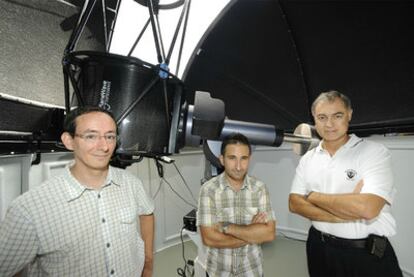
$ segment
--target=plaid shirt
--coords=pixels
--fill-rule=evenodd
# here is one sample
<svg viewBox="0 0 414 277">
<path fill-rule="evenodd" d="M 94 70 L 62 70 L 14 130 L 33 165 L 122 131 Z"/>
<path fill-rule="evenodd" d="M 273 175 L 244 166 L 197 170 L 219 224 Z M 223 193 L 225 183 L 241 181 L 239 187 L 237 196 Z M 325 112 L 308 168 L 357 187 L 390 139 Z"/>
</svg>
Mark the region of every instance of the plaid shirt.
<svg viewBox="0 0 414 277">
<path fill-rule="evenodd" d="M 242 188 L 238 191 L 234 191 L 228 183 L 223 172 L 223 174 L 211 179 L 201 187 L 197 215 L 197 225 L 211 226 L 220 222 L 227 222 L 242 225 L 250 224 L 253 216 L 259 212 L 266 212 L 268 216 L 268 220 L 275 220 L 275 216 L 270 203 L 269 194 L 264 183 L 252 177 L 246 175 Z M 210 277 L 214 277 L 218 276 L 222 277 L 237 276 L 256 277 L 263 276 L 262 261 L 262 251 L 260 245 L 256 244 L 249 244 L 239 248 L 226 248 L 222 249 L 207 247 L 207 271 Z"/>
<path fill-rule="evenodd" d="M 154 209 L 152 199 L 148 197 L 139 179 L 126 171 L 110 167 L 106 184 L 101 190 L 92 190 L 80 184 L 71 174 L 68 166 L 62 175 L 54 177 L 24 194 L 13 201 L 0 228 L 0 276 L 10 276 L 19 271 L 29 263 L 28 276 L 140 276 L 144 262 L 144 243 L 140 236 L 138 226 L 138 216 L 142 214 L 151 214 Z"/>
</svg>

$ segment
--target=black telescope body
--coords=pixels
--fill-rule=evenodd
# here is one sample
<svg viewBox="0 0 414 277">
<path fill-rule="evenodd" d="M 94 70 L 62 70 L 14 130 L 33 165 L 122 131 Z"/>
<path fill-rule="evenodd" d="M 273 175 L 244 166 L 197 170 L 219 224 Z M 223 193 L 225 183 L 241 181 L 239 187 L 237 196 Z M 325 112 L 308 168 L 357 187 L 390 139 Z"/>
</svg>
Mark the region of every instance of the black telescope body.
<svg viewBox="0 0 414 277">
<path fill-rule="evenodd" d="M 65 86 L 65 98 L 66 112 L 80 106 L 98 106 L 112 112 L 117 121 L 118 131 L 120 139 L 115 154 L 130 156 L 158 156 L 176 153 L 183 143 L 178 137 L 178 124 L 183 124 L 179 119 L 184 103 L 184 94 L 183 83 L 176 77 L 168 71 L 168 64 L 162 48 L 161 37 L 157 28 L 153 28 L 154 37 L 158 38 L 157 43 L 160 60 L 158 65 L 151 64 L 134 57 L 113 54 L 109 52 L 112 36 L 112 29 L 107 30 L 107 26 L 115 26 L 120 0 L 116 5 L 115 16 L 110 17 L 115 21 L 105 23 L 103 27 L 105 34 L 105 48 L 108 52 L 84 51 L 74 51 L 92 12 L 98 6 L 96 0 L 86 1 L 66 48 L 63 59 L 63 67 Z M 152 14 L 162 8 L 176 8 L 176 5 L 165 7 L 154 3 L 146 7 L 150 10 L 150 20 L 153 26 L 158 26 L 158 17 Z M 109 9 L 103 8 L 103 18 L 107 18 L 106 14 Z M 185 4 L 180 1 L 178 6 Z M 138 39 L 134 46 L 138 43 Z"/>
<path fill-rule="evenodd" d="M 71 73 L 76 80 L 75 96 L 70 100 L 70 106 L 98 106 L 112 112 L 117 120 L 118 130 L 120 138 L 119 144 L 116 150 L 118 154 L 133 155 L 162 155 L 175 153 L 176 145 L 170 145 L 170 132 L 173 115 L 179 113 L 182 104 L 183 83 L 175 77 L 171 76 L 165 83 L 161 81 L 158 75 L 158 69 L 154 66 L 147 64 L 136 58 L 104 53 L 88 51 L 74 52 L 67 55 L 66 60 L 71 68 Z M 164 96 L 164 84 L 166 88 L 166 103 Z M 178 101 L 180 105 L 174 105 L 174 101 Z"/>
<path fill-rule="evenodd" d="M 185 101 L 185 90 L 182 81 L 168 71 L 168 63 L 172 49 L 166 57 L 162 44 L 162 38 L 158 27 L 158 17 L 156 13 L 161 7 L 149 0 L 150 21 L 152 26 L 159 64 L 155 65 L 143 61 L 137 58 L 129 56 L 118 55 L 107 52 L 85 51 L 73 51 L 82 33 L 84 27 L 95 4 L 96 0 L 91 2 L 87 1 L 65 51 L 63 59 L 63 67 L 65 86 L 65 103 L 67 112 L 76 107 L 83 106 L 98 106 L 112 112 L 116 118 L 120 140 L 115 153 L 121 162 L 126 157 L 131 161 L 139 161 L 143 156 L 158 157 L 178 153 L 180 149 L 186 145 L 199 146 L 204 140 L 220 140 L 227 135 L 234 132 L 239 132 L 245 134 L 252 144 L 278 146 L 285 140 L 293 136 L 284 136 L 283 131 L 271 125 L 231 120 L 225 117 L 225 103 L 219 99 L 211 98 L 208 92 L 196 92 L 194 105 L 188 105 Z M 188 1 L 176 2 L 184 5 L 181 19 L 188 15 Z M 110 38 L 105 48 L 110 49 Z M 130 158 L 139 155 L 138 159 Z M 112 33 L 107 36 L 112 38 Z"/>
</svg>

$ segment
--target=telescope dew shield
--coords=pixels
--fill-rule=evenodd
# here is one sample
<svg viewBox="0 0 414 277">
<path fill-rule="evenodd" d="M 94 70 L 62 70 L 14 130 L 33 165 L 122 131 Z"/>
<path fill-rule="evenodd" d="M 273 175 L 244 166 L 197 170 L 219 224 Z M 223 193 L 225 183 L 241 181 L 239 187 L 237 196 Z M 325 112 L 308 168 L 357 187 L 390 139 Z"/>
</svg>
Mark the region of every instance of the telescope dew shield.
<svg viewBox="0 0 414 277">
<path fill-rule="evenodd" d="M 176 151 L 176 146 L 169 143 L 176 143 L 175 139 L 170 140 L 170 130 L 174 113 L 181 113 L 179 103 L 183 103 L 183 83 L 171 74 L 164 83 L 159 77 L 159 71 L 157 67 L 146 63 L 134 57 L 127 57 L 113 54 L 89 51 L 81 51 L 69 53 L 66 60 L 69 64 L 68 66 L 71 76 L 71 80 L 74 87 L 74 94 L 72 98 L 72 106 L 83 105 L 99 106 L 112 112 L 117 120 L 120 141 L 116 150 L 116 154 L 155 156 L 160 155 L 173 154 L 169 151 Z M 166 100 L 164 96 L 165 90 L 167 95 Z M 178 124 L 176 119 L 174 124 Z M 177 131 L 177 126 L 173 129 Z"/>
</svg>

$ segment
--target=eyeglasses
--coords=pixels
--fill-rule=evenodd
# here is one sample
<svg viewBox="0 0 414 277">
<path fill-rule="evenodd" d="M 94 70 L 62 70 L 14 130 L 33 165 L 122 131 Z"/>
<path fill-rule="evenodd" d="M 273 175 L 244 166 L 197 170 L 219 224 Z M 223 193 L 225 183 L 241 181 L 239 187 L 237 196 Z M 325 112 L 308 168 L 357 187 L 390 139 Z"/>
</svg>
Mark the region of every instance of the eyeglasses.
<svg viewBox="0 0 414 277">
<path fill-rule="evenodd" d="M 92 133 L 90 133 L 85 134 L 75 134 L 76 137 L 79 137 L 83 139 L 88 143 L 95 143 L 97 142 L 103 137 L 107 143 L 113 144 L 117 142 L 118 138 L 118 136 L 114 134 L 110 134 L 102 135 L 103 136 L 96 134 Z"/>
</svg>

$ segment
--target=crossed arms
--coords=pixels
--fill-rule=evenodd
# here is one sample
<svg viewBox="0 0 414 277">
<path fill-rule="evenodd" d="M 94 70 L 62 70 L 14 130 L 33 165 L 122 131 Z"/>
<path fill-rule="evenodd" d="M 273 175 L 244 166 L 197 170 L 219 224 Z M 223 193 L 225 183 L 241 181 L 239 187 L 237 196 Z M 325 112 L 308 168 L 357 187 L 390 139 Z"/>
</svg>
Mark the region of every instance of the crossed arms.
<svg viewBox="0 0 414 277">
<path fill-rule="evenodd" d="M 289 208 L 291 212 L 296 213 L 314 221 L 321 221 L 335 223 L 351 221 L 362 219 L 370 220 L 376 217 L 384 206 L 386 202 L 383 198 L 374 194 L 366 193 L 360 193 L 361 189 L 363 186 L 363 179 L 356 186 L 353 192 L 341 194 L 329 194 L 317 192 L 310 192 L 307 196 L 291 193 L 289 197 Z"/>
<path fill-rule="evenodd" d="M 253 216 L 251 223 L 247 225 L 229 224 L 226 233 L 221 232 L 221 222 L 212 226 L 200 226 L 201 236 L 205 245 L 216 248 L 236 248 L 244 246 L 248 244 L 258 244 L 274 240 L 275 236 L 275 221 L 266 221 L 267 214 L 262 212 Z"/>
</svg>

